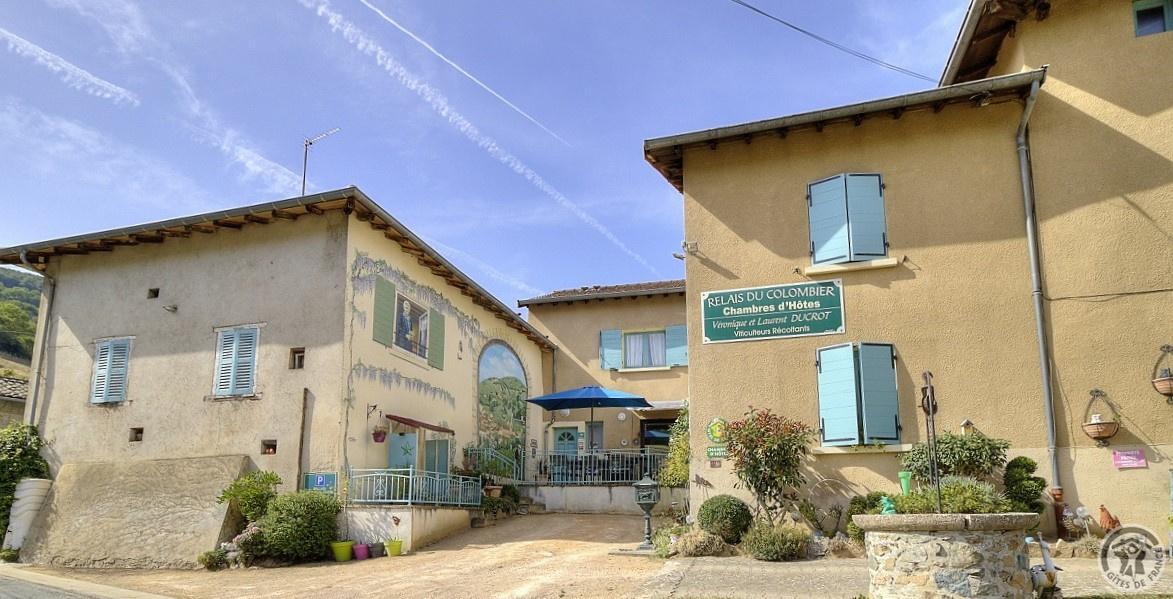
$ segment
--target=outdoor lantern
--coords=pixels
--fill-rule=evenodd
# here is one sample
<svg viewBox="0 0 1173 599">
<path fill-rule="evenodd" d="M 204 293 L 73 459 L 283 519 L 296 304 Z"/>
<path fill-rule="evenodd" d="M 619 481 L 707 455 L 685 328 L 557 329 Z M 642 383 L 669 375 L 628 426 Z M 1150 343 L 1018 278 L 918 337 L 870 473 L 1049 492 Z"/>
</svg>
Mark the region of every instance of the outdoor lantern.
<svg viewBox="0 0 1173 599">
<path fill-rule="evenodd" d="M 659 484 L 646 472 L 644 477 L 633 485 L 635 492 L 635 501 L 644 512 L 644 541 L 636 550 L 652 550 L 653 546 L 651 541 L 652 529 L 651 518 L 652 510 L 660 498 Z"/>
</svg>

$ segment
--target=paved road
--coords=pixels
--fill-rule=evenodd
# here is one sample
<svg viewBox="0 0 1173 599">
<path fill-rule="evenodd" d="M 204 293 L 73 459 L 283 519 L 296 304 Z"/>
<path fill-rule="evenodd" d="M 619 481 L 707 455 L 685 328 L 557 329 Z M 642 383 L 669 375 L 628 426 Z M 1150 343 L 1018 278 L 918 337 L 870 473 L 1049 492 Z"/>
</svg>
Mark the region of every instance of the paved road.
<svg viewBox="0 0 1173 599">
<path fill-rule="evenodd" d="M 64 591 L 50 587 L 6 577 L 0 574 L 0 599 L 95 599 L 95 595 L 85 595 Z"/>
</svg>

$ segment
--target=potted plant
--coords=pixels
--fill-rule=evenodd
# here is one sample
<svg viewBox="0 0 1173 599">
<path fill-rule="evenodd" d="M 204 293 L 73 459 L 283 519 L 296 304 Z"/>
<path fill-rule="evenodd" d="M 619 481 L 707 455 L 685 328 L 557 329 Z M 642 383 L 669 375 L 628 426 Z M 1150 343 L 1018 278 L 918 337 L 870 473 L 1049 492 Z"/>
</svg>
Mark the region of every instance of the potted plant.
<svg viewBox="0 0 1173 599">
<path fill-rule="evenodd" d="M 400 517 L 392 515 L 392 522 L 395 528 L 395 535 L 387 539 L 384 544 L 386 552 L 388 556 L 399 556 L 402 552 L 402 541 L 399 535 L 399 526 L 401 522 Z"/>
<path fill-rule="evenodd" d="M 375 443 L 384 443 L 389 430 L 389 425 L 385 422 L 379 422 L 372 428 L 372 438 Z"/>
<path fill-rule="evenodd" d="M 1152 380 L 1152 383 L 1155 389 L 1160 393 L 1168 397 L 1173 398 L 1173 369 L 1165 368 L 1160 371 L 1160 376 Z"/>
<path fill-rule="evenodd" d="M 354 560 L 358 561 L 370 558 L 369 545 L 360 543 L 353 545 Z"/>
<path fill-rule="evenodd" d="M 1092 414 L 1090 420 L 1082 425 L 1083 431 L 1091 438 L 1096 441 L 1098 446 L 1107 446 L 1108 440 L 1117 434 L 1120 425 L 1118 421 L 1114 420 L 1104 420 L 1101 414 Z"/>
<path fill-rule="evenodd" d="M 343 540 L 341 541 L 336 541 L 331 543 L 331 548 L 336 562 L 343 562 L 350 561 L 354 545 L 354 541 L 348 540 Z"/>
<path fill-rule="evenodd" d="M 369 550 L 371 558 L 379 558 L 385 556 L 385 546 L 383 542 L 375 542 L 369 544 Z"/>
</svg>

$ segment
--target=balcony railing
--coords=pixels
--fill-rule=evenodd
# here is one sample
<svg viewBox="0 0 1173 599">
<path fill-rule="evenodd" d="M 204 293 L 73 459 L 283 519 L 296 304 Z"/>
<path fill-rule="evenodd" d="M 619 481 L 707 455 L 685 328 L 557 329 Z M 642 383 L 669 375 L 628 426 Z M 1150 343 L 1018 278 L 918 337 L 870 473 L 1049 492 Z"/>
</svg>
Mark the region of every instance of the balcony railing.
<svg viewBox="0 0 1173 599">
<path fill-rule="evenodd" d="M 666 452 L 653 450 L 600 450 L 588 452 L 538 452 L 534 459 L 538 484 L 561 485 L 602 485 L 631 484 L 639 480 L 646 474 L 657 480 L 661 468 L 667 456 Z"/>
<path fill-rule="evenodd" d="M 506 482 L 525 482 L 525 463 L 492 448 L 479 448 L 469 447 L 464 450 L 469 466 L 474 470 L 491 475 Z"/>
<path fill-rule="evenodd" d="M 417 470 L 413 468 L 400 469 L 350 469 L 348 499 L 351 504 L 396 505 L 432 505 L 477 506 L 481 504 L 482 486 L 480 478 Z"/>
</svg>

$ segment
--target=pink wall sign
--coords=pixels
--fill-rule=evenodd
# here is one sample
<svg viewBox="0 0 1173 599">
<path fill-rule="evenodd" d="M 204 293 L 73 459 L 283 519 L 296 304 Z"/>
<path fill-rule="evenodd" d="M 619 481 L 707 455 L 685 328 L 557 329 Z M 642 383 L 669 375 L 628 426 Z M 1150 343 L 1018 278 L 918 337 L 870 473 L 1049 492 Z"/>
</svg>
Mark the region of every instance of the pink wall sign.
<svg viewBox="0 0 1173 599">
<path fill-rule="evenodd" d="M 1132 450 L 1112 450 L 1113 460 L 1113 464 L 1117 469 L 1136 468 L 1147 468 L 1147 462 L 1144 453 L 1142 449 L 1136 449 Z"/>
</svg>

